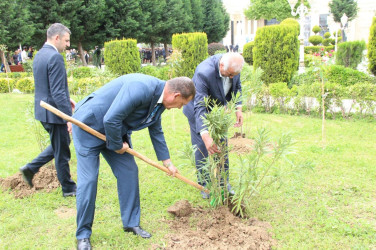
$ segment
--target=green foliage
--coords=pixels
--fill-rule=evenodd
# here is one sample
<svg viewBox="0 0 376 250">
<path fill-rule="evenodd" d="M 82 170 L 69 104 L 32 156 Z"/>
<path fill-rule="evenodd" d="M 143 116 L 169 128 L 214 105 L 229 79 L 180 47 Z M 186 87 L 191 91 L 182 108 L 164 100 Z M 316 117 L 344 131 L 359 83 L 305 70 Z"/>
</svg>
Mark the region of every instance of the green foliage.
<svg viewBox="0 0 376 250">
<path fill-rule="evenodd" d="M 176 65 L 176 76 L 186 76 L 192 78 L 195 70 L 198 64 L 200 63 L 208 57 L 208 52 L 207 37 L 205 33 L 195 32 L 197 33 L 192 33 L 174 34 L 172 38 L 172 44 L 174 51 L 176 50 L 180 51 L 181 55 L 181 59 L 182 59 L 180 63 Z"/>
<path fill-rule="evenodd" d="M 230 17 L 220 0 L 206 0 L 202 1 L 202 5 L 204 16 L 203 30 L 207 35 L 207 39 L 209 43 L 218 42 L 224 38 L 229 28 Z"/>
<path fill-rule="evenodd" d="M 208 54 L 211 56 L 217 53 L 214 53 L 219 50 L 225 50 L 225 46 L 223 44 L 219 43 L 212 43 L 208 44 Z"/>
<path fill-rule="evenodd" d="M 316 26 L 313 26 L 312 30 L 315 35 L 321 31 L 321 29 L 318 25 L 314 25 Z"/>
<path fill-rule="evenodd" d="M 325 40 L 326 39 L 330 38 L 331 35 L 330 32 L 326 32 L 324 35 Z"/>
<path fill-rule="evenodd" d="M 196 32 L 202 32 L 203 30 L 204 19 L 205 19 L 202 6 L 202 1 L 200 0 L 190 0 L 191 4 L 192 17 L 192 21 L 193 31 Z"/>
<path fill-rule="evenodd" d="M 84 98 L 87 95 L 93 92 L 105 84 L 107 82 L 100 81 L 102 80 L 98 78 L 94 78 L 88 77 L 90 78 L 82 78 L 74 79 L 69 85 L 69 90 L 72 95 L 80 96 L 81 98 L 80 99 Z"/>
<path fill-rule="evenodd" d="M 33 76 L 32 72 L 10 72 L 12 73 L 0 74 L 0 78 L 8 78 L 17 79 L 25 77 L 29 77 Z"/>
<path fill-rule="evenodd" d="M 106 66 L 110 71 L 114 73 L 123 75 L 124 74 L 134 73 L 140 70 L 141 65 L 138 48 L 137 47 L 137 41 L 133 39 L 125 39 L 121 40 L 117 40 L 111 41 L 105 43 L 105 50 L 104 55 Z"/>
<path fill-rule="evenodd" d="M 332 40 L 331 38 L 325 38 L 324 40 L 323 38 L 322 44 L 325 46 L 329 46 L 331 44 Z"/>
<path fill-rule="evenodd" d="M 376 84 L 376 79 L 372 77 L 371 77 L 365 73 L 358 71 L 354 69 L 345 67 L 340 65 L 331 65 L 327 67 L 326 67 L 324 71 L 324 76 L 328 81 L 339 84 L 345 86 L 350 86 L 360 82 L 371 82 Z"/>
<path fill-rule="evenodd" d="M 376 17 L 373 17 L 372 26 L 371 24 L 370 30 L 370 34 L 368 42 L 368 51 L 367 55 L 369 62 L 368 68 L 371 73 L 376 76 Z"/>
<path fill-rule="evenodd" d="M 240 165 L 234 165 L 234 172 L 236 172 L 239 177 L 234 186 L 238 189 L 232 199 L 233 206 L 232 211 L 238 214 L 242 217 L 244 217 L 243 210 L 250 212 L 251 208 L 256 196 L 261 194 L 263 189 L 268 186 L 277 181 L 280 176 L 281 172 L 272 170 L 278 169 L 281 170 L 282 168 L 281 160 L 289 154 L 295 153 L 291 149 L 291 147 L 294 143 L 290 134 L 283 134 L 274 145 L 271 142 L 270 133 L 271 132 L 264 128 L 259 128 L 254 139 L 255 142 L 253 146 L 254 148 L 249 155 L 245 156 L 246 157 L 239 156 L 240 160 Z"/>
<path fill-rule="evenodd" d="M 331 46 L 305 46 L 304 49 L 304 53 L 307 54 L 320 53 L 324 48 L 324 51 L 329 52 L 335 51 L 334 50 L 334 46 L 330 45 Z"/>
<path fill-rule="evenodd" d="M 309 42 L 313 44 L 315 46 L 316 46 L 321 43 L 323 42 L 323 38 L 319 35 L 313 35 L 315 36 L 310 36 L 309 38 Z"/>
<path fill-rule="evenodd" d="M 205 105 L 210 111 L 202 119 L 204 124 L 208 129 L 210 135 L 213 140 L 213 142 L 218 148 L 220 152 L 213 155 L 209 155 L 206 159 L 203 167 L 205 172 L 209 173 L 209 179 L 205 181 L 208 183 L 207 187 L 210 191 L 211 197 L 211 205 L 215 207 L 225 204 L 228 205 L 229 199 L 229 195 L 227 187 L 228 173 L 225 169 L 225 165 L 228 149 L 227 140 L 229 128 L 233 127 L 235 120 L 236 105 L 239 101 L 239 93 L 237 96 L 233 96 L 232 100 L 225 105 L 227 106 L 220 105 L 214 100 L 206 98 L 204 99 Z"/>
<path fill-rule="evenodd" d="M 277 101 L 279 110 L 283 112 L 284 114 L 286 111 L 286 103 L 287 103 L 291 100 L 292 94 L 291 95 L 291 90 L 288 88 L 287 83 L 283 82 L 278 82 L 280 83 L 272 83 L 269 85 L 270 95 Z"/>
<path fill-rule="evenodd" d="M 243 54 L 242 54 L 244 58 L 245 62 L 251 65 L 253 64 L 253 51 L 252 53 L 254 46 L 254 41 L 250 42 L 249 42 L 244 45 L 243 50 Z"/>
<path fill-rule="evenodd" d="M 91 74 L 91 69 L 88 67 L 75 67 L 69 70 L 68 71 L 68 76 L 72 76 L 77 79 L 84 78 L 86 78 L 91 77 L 92 73 Z"/>
<path fill-rule="evenodd" d="M 263 81 L 267 84 L 275 82 L 289 82 L 292 76 L 298 67 L 299 59 L 299 43 L 295 28 L 293 26 L 283 25 L 273 25 L 260 28 L 257 31 L 255 39 L 255 45 L 253 49 L 253 53 L 254 67 L 263 69 L 264 73 L 263 77 Z"/>
<path fill-rule="evenodd" d="M 329 4 L 330 11 L 333 15 L 333 18 L 335 22 L 339 23 L 342 21 L 340 20 L 344 13 L 346 13 L 346 14 L 349 19 L 349 21 L 352 21 L 356 16 L 358 11 L 357 2 L 356 0 L 332 0 Z"/>
<path fill-rule="evenodd" d="M 15 82 L 17 82 L 13 79 L 7 78 L 0 78 L 0 93 L 7 93 L 12 92 L 13 88 L 14 90 Z"/>
<path fill-rule="evenodd" d="M 294 26 L 298 35 L 300 34 L 300 25 L 298 21 L 296 19 L 292 18 L 287 18 L 284 20 L 279 24 L 284 25 L 290 25 Z"/>
<path fill-rule="evenodd" d="M 264 19 L 269 20 L 275 18 L 279 21 L 281 21 L 287 18 L 291 17 L 291 8 L 288 2 L 289 1 L 281 0 L 251 0 L 251 3 L 249 8 L 245 10 L 245 14 L 248 19 L 251 20 L 255 20 Z"/>
<path fill-rule="evenodd" d="M 169 66 L 158 67 L 156 66 L 148 65 L 143 67 L 142 67 L 139 72 L 140 73 L 156 77 L 157 78 L 162 80 L 166 80 L 170 79 L 169 76 Z"/>
<path fill-rule="evenodd" d="M 336 58 L 336 64 L 341 65 L 355 69 L 356 69 L 359 63 L 361 63 L 363 55 L 363 51 L 366 49 L 366 45 L 364 41 L 354 41 L 350 42 L 344 42 L 339 44 L 338 47 Z"/>
<path fill-rule="evenodd" d="M 16 84 L 16 88 L 22 92 L 26 93 L 30 93 L 34 92 L 34 80 L 31 78 L 22 78 L 18 80 Z"/>
</svg>

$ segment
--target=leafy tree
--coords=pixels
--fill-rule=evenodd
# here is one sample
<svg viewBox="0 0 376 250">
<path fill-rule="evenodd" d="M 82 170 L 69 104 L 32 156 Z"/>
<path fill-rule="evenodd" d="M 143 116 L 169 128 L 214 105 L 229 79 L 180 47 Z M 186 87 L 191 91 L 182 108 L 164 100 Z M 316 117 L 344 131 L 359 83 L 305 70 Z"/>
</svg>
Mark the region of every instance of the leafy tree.
<svg viewBox="0 0 376 250">
<path fill-rule="evenodd" d="M 192 21 L 193 31 L 198 32 L 202 32 L 203 30 L 204 17 L 201 0 L 190 0 L 191 2 Z"/>
<path fill-rule="evenodd" d="M 291 9 L 289 4 L 287 0 L 250 0 L 251 3 L 249 9 L 245 10 L 245 14 L 248 19 L 252 19 L 257 20 L 262 18 L 268 20 L 275 18 L 279 21 L 281 21 L 289 17 L 291 17 Z"/>
<path fill-rule="evenodd" d="M 43 0 L 27 0 L 29 10 L 32 14 L 30 17 L 30 22 L 34 24 L 35 30 L 31 38 L 34 45 L 39 48 L 43 46 L 43 45 L 46 40 L 46 31 L 50 24 L 57 22 L 62 23 L 66 25 L 63 18 L 61 18 L 60 13 L 60 6 L 57 0 L 51 0 L 47 1 Z"/>
<path fill-rule="evenodd" d="M 229 29 L 229 23 L 230 19 L 228 14 L 224 8 L 221 1 L 217 0 L 203 0 L 202 4 L 203 6 L 204 20 L 203 31 L 207 34 L 209 43 L 215 42 L 219 42 L 226 34 Z"/>
<path fill-rule="evenodd" d="M 368 67 L 371 73 L 376 76 L 376 17 L 373 17 L 372 26 L 371 24 L 370 30 L 370 34 L 368 42 L 368 53 L 367 55 L 369 60 L 369 64 Z"/>
<path fill-rule="evenodd" d="M 106 11 L 104 19 L 99 29 L 106 30 L 106 40 L 110 40 L 116 38 L 134 38 L 138 40 L 144 35 L 146 20 L 149 17 L 147 13 L 143 13 L 141 6 L 138 0 L 106 0 Z M 145 28 L 149 28 L 148 26 Z"/>
<path fill-rule="evenodd" d="M 61 6 L 61 14 L 65 19 L 69 28 L 72 32 L 71 37 L 71 43 L 76 44 L 83 64 L 86 65 L 86 62 L 84 58 L 84 54 L 83 45 L 91 45 L 94 43 L 98 43 L 102 44 L 105 39 L 105 31 L 98 29 L 104 16 L 105 4 L 105 0 L 89 0 L 85 1 L 79 0 L 65 0 Z"/>
<path fill-rule="evenodd" d="M 19 45 L 30 44 L 32 35 L 34 31 L 34 26 L 30 20 L 30 11 L 29 13 L 27 2 L 23 1 L 10 0 L 6 1 L 0 1 L 0 44 L 3 44 L 7 46 L 9 50 L 15 50 Z"/>
<path fill-rule="evenodd" d="M 165 0 L 168 7 L 165 11 L 161 21 L 164 24 L 161 28 L 161 41 L 164 45 L 166 56 L 168 56 L 167 44 L 171 44 L 172 35 L 176 33 L 190 32 L 193 28 L 191 23 L 192 19 L 190 0 L 183 0 L 185 1 L 177 0 Z"/>
<path fill-rule="evenodd" d="M 333 15 L 334 22 L 341 23 L 341 17 L 343 16 L 344 12 L 348 18 L 348 21 L 352 21 L 356 16 L 358 11 L 357 2 L 354 0 L 331 0 L 333 1 L 329 2 L 329 6 L 330 10 Z M 342 36 L 344 39 L 345 42 L 346 40 L 344 34 L 344 30 L 342 30 Z"/>
</svg>

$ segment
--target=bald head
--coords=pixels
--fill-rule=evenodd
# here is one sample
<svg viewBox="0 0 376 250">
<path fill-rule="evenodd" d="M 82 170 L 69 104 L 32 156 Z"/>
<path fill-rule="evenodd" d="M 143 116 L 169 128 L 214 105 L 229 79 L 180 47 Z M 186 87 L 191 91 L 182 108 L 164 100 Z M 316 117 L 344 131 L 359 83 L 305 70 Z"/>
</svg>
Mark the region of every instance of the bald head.
<svg viewBox="0 0 376 250">
<path fill-rule="evenodd" d="M 238 53 L 234 53 L 232 52 L 223 54 L 220 60 L 220 64 L 222 65 L 224 71 L 228 71 L 229 70 L 234 74 L 239 74 L 241 71 L 244 63 L 244 59 L 243 56 Z"/>
</svg>

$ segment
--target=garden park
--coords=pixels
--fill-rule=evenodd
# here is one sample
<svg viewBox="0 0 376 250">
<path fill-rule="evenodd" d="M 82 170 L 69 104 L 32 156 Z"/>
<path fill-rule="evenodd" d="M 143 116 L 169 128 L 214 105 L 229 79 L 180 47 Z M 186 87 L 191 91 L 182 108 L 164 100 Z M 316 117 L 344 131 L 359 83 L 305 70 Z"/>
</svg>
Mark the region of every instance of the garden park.
<svg viewBox="0 0 376 250">
<path fill-rule="evenodd" d="M 305 73 L 298 74 L 299 52 L 299 24 L 294 20 L 288 19 L 277 25 L 262 27 L 257 32 L 255 41 L 247 44 L 242 51 L 246 62 L 241 73 L 242 97 L 237 96 L 224 108 L 211 103 L 212 111 L 205 119 L 212 137 L 225 149 L 229 149 L 230 171 L 229 181 L 236 193 L 232 197 L 218 185 L 209 186 L 211 198 L 207 200 L 202 199 L 199 190 L 161 171 L 138 159 L 141 207 L 141 225 L 154 235 L 148 240 L 122 232 L 115 178 L 107 162 L 101 158 L 95 219 L 91 241 L 97 249 L 346 249 L 376 249 L 375 180 L 376 142 L 376 84 L 375 74 L 376 66 L 376 18 L 374 18 L 368 43 L 356 42 L 341 42 L 334 54 L 332 45 L 307 47 L 305 53 Z M 48 142 L 47 135 L 33 114 L 34 84 L 32 72 L 5 73 L 0 75 L 0 132 L 1 136 L 0 167 L 0 249 L 7 249 L 75 249 L 76 203 L 74 197 L 63 198 L 52 161 L 34 177 L 34 187 L 30 188 L 23 181 L 18 169 L 44 149 Z M 105 69 L 91 68 L 66 62 L 70 96 L 78 102 L 90 93 L 121 75 L 136 72 L 151 75 L 164 80 L 179 76 L 193 76 L 195 67 L 210 55 L 225 52 L 220 44 L 209 43 L 205 32 L 173 34 L 171 40 L 173 51 L 166 64 L 142 66 L 136 39 L 111 40 L 104 44 Z M 191 146 L 189 123 L 180 109 L 163 112 L 162 125 L 171 156 L 181 175 L 196 182 L 196 172 L 193 155 L 195 149 Z M 132 134 L 133 149 L 155 161 L 156 157 L 147 130 L 140 130 Z M 218 169 L 223 165 L 222 156 L 210 157 L 206 164 L 212 183 L 216 184 L 223 176 L 218 176 Z M 241 128 L 233 128 L 236 99 L 243 101 L 244 123 Z M 357 71 L 357 66 L 364 59 L 363 52 L 367 46 L 368 72 Z M 76 181 L 77 160 L 71 143 L 72 158 L 70 162 L 72 177 Z M 219 143 L 227 135 L 228 145 Z"/>
</svg>

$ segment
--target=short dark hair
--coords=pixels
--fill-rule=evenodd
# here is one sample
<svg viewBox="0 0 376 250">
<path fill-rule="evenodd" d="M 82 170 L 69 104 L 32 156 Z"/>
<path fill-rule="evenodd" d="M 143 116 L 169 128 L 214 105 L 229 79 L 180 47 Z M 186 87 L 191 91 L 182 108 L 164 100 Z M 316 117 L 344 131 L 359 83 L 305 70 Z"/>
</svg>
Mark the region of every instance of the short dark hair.
<svg viewBox="0 0 376 250">
<path fill-rule="evenodd" d="M 191 97 L 194 98 L 195 94 L 196 94 L 196 90 L 193 82 L 190 78 L 186 77 L 178 77 L 167 81 L 169 91 L 174 92 L 178 92 L 181 94 L 182 98 L 187 99 Z"/>
<path fill-rule="evenodd" d="M 67 27 L 60 23 L 54 23 L 48 28 L 47 33 L 47 38 L 51 38 L 56 35 L 60 35 L 61 36 L 67 33 L 71 34 L 71 32 Z"/>
</svg>

